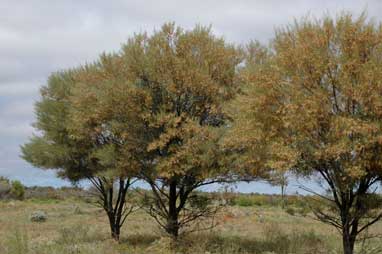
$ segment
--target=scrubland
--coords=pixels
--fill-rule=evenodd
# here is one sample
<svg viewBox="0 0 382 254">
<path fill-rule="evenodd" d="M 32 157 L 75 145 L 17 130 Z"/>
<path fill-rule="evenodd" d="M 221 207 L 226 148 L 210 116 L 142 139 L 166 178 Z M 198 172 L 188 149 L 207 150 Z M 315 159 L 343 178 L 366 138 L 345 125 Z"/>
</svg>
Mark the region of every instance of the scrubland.
<svg viewBox="0 0 382 254">
<path fill-rule="evenodd" d="M 333 228 L 315 220 L 303 203 L 307 200 L 294 196 L 289 196 L 287 206 L 282 210 L 278 196 L 264 195 L 251 195 L 235 194 L 227 205 L 222 208 L 215 218 L 217 225 L 209 230 L 182 235 L 176 244 L 160 230 L 154 220 L 142 210 L 138 210 L 130 216 L 122 231 L 122 235 L 120 243 L 111 240 L 107 220 L 103 210 L 94 205 L 91 198 L 70 189 L 55 191 L 48 189 L 49 195 L 43 194 L 46 190 L 40 192 L 36 189 L 27 191 L 27 198 L 23 200 L 6 200 L 0 201 L 0 253 L 9 254 L 21 254 L 90 253 L 94 254 L 151 253 L 167 254 L 172 253 L 224 253 L 228 254 L 245 253 L 277 253 L 284 254 L 291 253 L 301 254 L 322 253 L 341 253 L 341 240 L 339 235 Z M 381 253 L 379 239 L 367 239 L 357 244 L 358 253 Z M 30 219 L 31 213 L 42 210 L 47 216 L 47 220 L 43 222 L 32 222 Z M 374 234 L 382 231 L 382 224 L 376 224 L 372 229 Z"/>
</svg>

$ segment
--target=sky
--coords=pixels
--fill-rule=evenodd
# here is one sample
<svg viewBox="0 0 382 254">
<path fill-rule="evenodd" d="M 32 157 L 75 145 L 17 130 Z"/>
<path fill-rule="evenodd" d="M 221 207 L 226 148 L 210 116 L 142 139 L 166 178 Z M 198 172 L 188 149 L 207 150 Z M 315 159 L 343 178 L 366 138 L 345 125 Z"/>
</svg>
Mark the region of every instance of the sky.
<svg viewBox="0 0 382 254">
<path fill-rule="evenodd" d="M 242 44 L 254 39 L 267 44 L 272 37 L 276 28 L 290 24 L 295 20 L 308 15 L 318 18 L 325 14 L 335 15 L 343 11 L 348 11 L 357 15 L 367 10 L 368 16 L 378 22 L 382 20 L 382 0 L 346 0 L 341 1 L 325 0 L 195 0 L 188 1 L 178 0 L 109 0 L 0 0 L 0 172 L 0 176 L 21 180 L 25 185 L 61 186 L 69 184 L 57 178 L 54 171 L 47 171 L 34 168 L 20 158 L 20 145 L 28 141 L 34 132 L 32 125 L 34 121 L 34 104 L 39 98 L 39 88 L 45 84 L 50 73 L 82 64 L 95 60 L 100 53 L 118 51 L 120 45 L 135 33 L 157 29 L 165 22 L 173 22 L 189 30 L 196 24 L 211 25 L 215 34 L 222 36 L 228 41 Z M 238 186 L 238 191 L 251 192 L 274 192 L 277 190 L 265 184 L 247 184 L 243 183 Z"/>
</svg>

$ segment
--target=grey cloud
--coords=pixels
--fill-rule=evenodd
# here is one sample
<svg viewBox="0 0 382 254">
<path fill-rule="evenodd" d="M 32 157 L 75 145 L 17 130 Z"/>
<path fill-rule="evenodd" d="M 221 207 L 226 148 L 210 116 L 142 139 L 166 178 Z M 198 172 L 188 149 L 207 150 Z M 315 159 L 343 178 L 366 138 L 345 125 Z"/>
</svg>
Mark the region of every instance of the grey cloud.
<svg viewBox="0 0 382 254">
<path fill-rule="evenodd" d="M 41 85 L 46 81 L 38 80 L 29 80 L 29 81 L 24 77 L 23 76 L 24 81 L 18 81 L 12 82 L 10 81 L 2 83 L 0 81 L 0 95 L 3 99 L 6 97 L 11 98 L 31 95 L 35 96 L 37 95 Z"/>
</svg>

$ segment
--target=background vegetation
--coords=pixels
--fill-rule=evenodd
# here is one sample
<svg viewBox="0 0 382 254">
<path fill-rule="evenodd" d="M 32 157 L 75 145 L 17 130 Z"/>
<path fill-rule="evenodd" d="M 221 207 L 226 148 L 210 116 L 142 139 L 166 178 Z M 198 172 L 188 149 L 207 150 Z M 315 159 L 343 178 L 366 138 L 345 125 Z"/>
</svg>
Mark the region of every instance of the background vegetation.
<svg viewBox="0 0 382 254">
<path fill-rule="evenodd" d="M 132 214 L 132 219 L 127 222 L 126 227 L 131 228 L 129 232 L 122 230 L 121 242 L 118 244 L 110 239 L 107 219 L 103 214 L 103 209 L 94 206 L 91 192 L 75 188 L 63 188 L 59 189 L 35 187 L 26 189 L 24 201 L 8 199 L 0 201 L 0 253 L 10 254 L 81 253 L 164 253 L 265 253 L 335 253 L 341 248 L 338 244 L 338 235 L 330 228 L 311 218 L 310 214 L 301 214 L 297 211 L 304 209 L 304 200 L 310 197 L 287 196 L 288 208 L 295 210 L 295 213 L 288 213 L 281 208 L 281 196 L 273 195 L 226 193 L 203 193 L 203 195 L 211 195 L 215 198 L 224 197 L 227 201 L 227 205 L 215 216 L 219 222 L 217 226 L 210 230 L 193 233 L 180 238 L 176 244 L 161 231 L 150 216 L 140 210 Z M 30 215 L 37 210 L 46 214 L 47 219 L 43 222 L 31 222 Z"/>
</svg>

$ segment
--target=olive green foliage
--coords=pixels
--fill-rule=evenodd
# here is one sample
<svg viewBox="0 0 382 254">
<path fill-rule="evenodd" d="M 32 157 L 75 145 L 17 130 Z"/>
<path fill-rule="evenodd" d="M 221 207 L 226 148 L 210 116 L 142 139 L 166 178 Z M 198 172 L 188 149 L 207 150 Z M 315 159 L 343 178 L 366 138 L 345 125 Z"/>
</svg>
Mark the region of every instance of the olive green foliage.
<svg viewBox="0 0 382 254">
<path fill-rule="evenodd" d="M 132 174 L 126 167 L 116 167 L 116 162 L 109 158 L 119 157 L 116 155 L 112 145 L 116 141 L 109 138 L 104 139 L 104 133 L 94 136 L 80 137 L 71 132 L 73 124 L 73 118 L 71 114 L 73 106 L 69 101 L 76 84 L 80 81 L 79 76 L 81 72 L 82 68 L 79 68 L 51 74 L 47 84 L 41 90 L 41 100 L 36 103 L 36 115 L 37 119 L 34 127 L 38 130 L 40 134 L 31 138 L 29 142 L 21 147 L 22 151 L 22 157 L 33 165 L 37 167 L 49 169 L 56 169 L 59 176 L 74 182 L 84 179 L 90 180 L 98 191 L 98 202 L 104 209 L 110 218 L 110 222 L 112 225 L 113 237 L 118 240 L 119 230 L 129 213 L 126 204 L 126 198 L 127 190 L 130 186 Z M 118 182 L 117 195 L 113 195 L 115 186 L 114 182 Z"/>
<path fill-rule="evenodd" d="M 10 194 L 17 199 L 23 199 L 24 197 L 25 192 L 25 188 L 20 181 L 16 180 L 14 181 L 12 181 L 11 184 Z"/>
<path fill-rule="evenodd" d="M 91 141 L 86 142 L 78 142 L 69 135 L 68 128 L 68 113 L 70 106 L 67 102 L 74 84 L 75 70 L 54 73 L 49 78 L 46 86 L 41 89 L 41 100 L 35 104 L 36 120 L 34 127 L 42 134 L 31 138 L 29 142 L 21 147 L 22 151 L 22 157 L 33 165 L 37 167 L 48 169 L 56 169 L 61 177 L 74 181 L 80 180 L 101 170 L 99 166 L 90 166 L 91 159 L 89 157 L 92 151 L 92 145 Z"/>
<path fill-rule="evenodd" d="M 11 189 L 11 185 L 9 179 L 8 179 L 4 177 L 0 177 L 0 198 L 6 198 L 8 196 Z"/>
<path fill-rule="evenodd" d="M 21 200 L 24 199 L 25 192 L 25 188 L 20 181 L 16 180 L 12 181 L 4 177 L 0 177 L 0 199 L 17 199 Z"/>
</svg>

